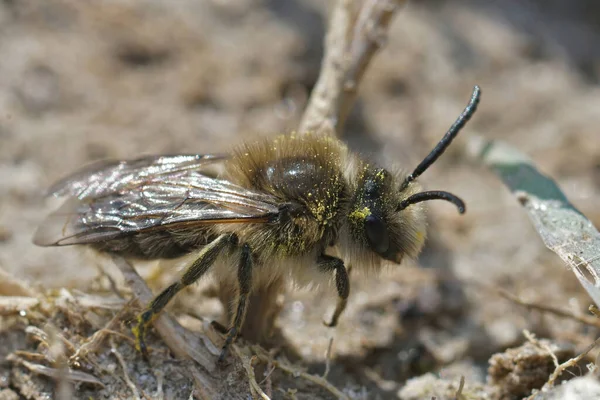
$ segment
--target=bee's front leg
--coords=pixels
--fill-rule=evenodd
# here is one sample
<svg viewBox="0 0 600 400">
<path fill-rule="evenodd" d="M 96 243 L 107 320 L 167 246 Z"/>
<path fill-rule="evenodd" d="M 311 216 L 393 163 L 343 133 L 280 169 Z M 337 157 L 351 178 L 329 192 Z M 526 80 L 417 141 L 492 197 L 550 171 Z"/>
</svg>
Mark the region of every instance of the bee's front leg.
<svg viewBox="0 0 600 400">
<path fill-rule="evenodd" d="M 346 307 L 349 294 L 350 286 L 348 274 L 346 269 L 342 260 L 338 258 L 326 255 L 322 255 L 317 259 L 317 264 L 319 268 L 326 272 L 335 272 L 335 281 L 338 294 L 338 298 L 335 310 L 330 322 L 324 322 L 326 326 L 333 327 L 337 325 L 339 317 Z"/>
<path fill-rule="evenodd" d="M 195 282 L 204 275 L 216 260 L 218 255 L 236 239 L 230 235 L 222 235 L 203 248 L 198 257 L 186 271 L 179 281 L 171 285 L 161 292 L 149 305 L 146 310 L 139 315 L 137 319 L 137 325 L 133 328 L 133 332 L 136 339 L 136 349 L 141 352 L 144 358 L 148 360 L 148 354 L 147 347 L 145 343 L 145 337 L 148 327 L 164 308 L 168 303 L 179 291 Z"/>
<path fill-rule="evenodd" d="M 229 330 L 219 358 L 217 362 L 222 362 L 226 356 L 228 348 L 238 335 L 245 318 L 247 307 L 248 299 L 252 286 L 252 270 L 253 266 L 252 253 L 249 245 L 245 244 L 242 247 L 240 262 L 238 268 L 238 279 L 239 289 L 236 311 L 233 322 Z"/>
</svg>

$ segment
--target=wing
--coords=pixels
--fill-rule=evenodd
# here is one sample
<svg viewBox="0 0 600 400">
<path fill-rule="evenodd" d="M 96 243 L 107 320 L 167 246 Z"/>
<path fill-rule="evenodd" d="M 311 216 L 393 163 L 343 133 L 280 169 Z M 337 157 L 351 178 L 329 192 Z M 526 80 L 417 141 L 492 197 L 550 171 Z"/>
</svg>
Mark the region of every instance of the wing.
<svg viewBox="0 0 600 400">
<path fill-rule="evenodd" d="M 123 190 L 129 186 L 138 185 L 147 179 L 162 176 L 166 177 L 172 174 L 185 171 L 203 171 L 228 158 L 226 155 L 191 155 L 169 155 L 147 156 L 132 160 L 124 161 L 103 160 L 92 164 L 57 182 L 48 189 L 48 194 L 56 196 L 63 196 L 68 195 L 75 196 L 81 199 L 89 197 L 95 198 Z"/>
<path fill-rule="evenodd" d="M 202 167 L 223 159 L 216 156 L 170 156 L 164 157 L 145 158 L 129 162 L 107 163 L 87 168 L 61 181 L 51 189 L 53 193 L 71 195 L 64 205 L 48 217 L 35 234 L 33 243 L 44 246 L 51 246 L 95 243 L 115 239 L 134 233 L 169 229 L 174 230 L 189 229 L 215 223 L 267 223 L 278 215 L 280 200 L 272 196 L 244 188 L 229 181 L 213 177 L 202 172 Z"/>
</svg>

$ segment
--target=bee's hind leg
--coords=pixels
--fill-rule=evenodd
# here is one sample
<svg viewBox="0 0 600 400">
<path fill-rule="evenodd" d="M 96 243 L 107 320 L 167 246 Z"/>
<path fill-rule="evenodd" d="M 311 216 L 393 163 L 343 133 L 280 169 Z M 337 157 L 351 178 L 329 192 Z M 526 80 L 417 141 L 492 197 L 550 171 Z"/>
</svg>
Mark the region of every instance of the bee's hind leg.
<svg viewBox="0 0 600 400">
<path fill-rule="evenodd" d="M 245 244 L 242 247 L 241 257 L 238 267 L 238 279 L 239 291 L 235 315 L 231 326 L 229 330 L 219 358 L 217 362 L 222 362 L 227 354 L 228 348 L 238 335 L 245 318 L 248 301 L 252 285 L 252 272 L 253 264 L 252 253 L 249 245 Z"/>
<path fill-rule="evenodd" d="M 133 332 L 136 339 L 136 349 L 141 352 L 144 358 L 148 360 L 148 353 L 145 341 L 145 337 L 148 327 L 168 303 L 179 291 L 195 282 L 206 273 L 223 250 L 237 240 L 233 235 L 222 235 L 202 249 L 198 257 L 186 271 L 179 281 L 171 285 L 162 291 L 137 318 L 137 325 L 133 328 Z"/>
<path fill-rule="evenodd" d="M 350 286 L 348 272 L 345 267 L 343 261 L 339 258 L 326 255 L 321 255 L 318 259 L 317 266 L 325 272 L 330 272 L 335 271 L 335 281 L 338 294 L 338 298 L 335 310 L 330 322 L 324 321 L 324 324 L 329 327 L 333 327 L 337 325 L 338 319 L 346 307 L 349 294 Z"/>
</svg>

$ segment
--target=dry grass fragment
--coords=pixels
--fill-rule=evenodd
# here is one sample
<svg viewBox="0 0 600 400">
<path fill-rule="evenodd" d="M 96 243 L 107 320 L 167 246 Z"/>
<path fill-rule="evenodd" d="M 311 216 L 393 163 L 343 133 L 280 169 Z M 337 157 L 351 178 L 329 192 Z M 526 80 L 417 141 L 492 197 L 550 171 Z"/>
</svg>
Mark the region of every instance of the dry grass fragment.
<svg viewBox="0 0 600 400">
<path fill-rule="evenodd" d="M 27 311 L 39 305 L 40 303 L 39 299 L 34 297 L 14 296 L 2 296 L 0 299 L 0 316 L 9 316 L 19 314 Z"/>
<path fill-rule="evenodd" d="M 250 389 L 252 394 L 253 398 L 260 398 L 264 400 L 271 400 L 269 396 L 262 390 L 256 379 L 254 371 L 253 364 L 258 358 L 255 356 L 248 357 L 243 350 L 240 349 L 240 347 L 234 344 L 232 345 L 232 349 L 235 355 L 240 359 L 248 377 Z"/>
<path fill-rule="evenodd" d="M 32 298 L 36 297 L 36 291 L 29 285 L 25 282 L 18 279 L 0 268 L 0 296 L 11 296 L 27 297 Z"/>
<path fill-rule="evenodd" d="M 288 362 L 273 359 L 271 355 L 259 346 L 252 346 L 252 349 L 255 355 L 261 360 L 266 363 L 270 363 L 275 367 L 295 377 L 299 377 L 319 386 L 327 390 L 339 400 L 351 400 L 348 396 L 339 390 L 322 376 L 310 374 L 298 367 L 293 365 Z"/>
<path fill-rule="evenodd" d="M 120 354 L 115 346 L 113 341 L 111 341 L 111 352 L 115 357 L 119 363 L 123 371 L 123 378 L 129 387 L 132 392 L 133 396 L 136 400 L 140 400 L 139 392 L 137 386 L 133 382 L 130 377 L 127 370 L 127 365 L 121 354 Z"/>
<path fill-rule="evenodd" d="M 546 313 L 550 313 L 563 318 L 568 318 L 583 324 L 600 328 L 600 320 L 597 316 L 593 316 L 581 314 L 576 314 L 570 311 L 544 304 L 534 302 L 530 302 L 523 300 L 516 295 L 501 288 L 492 287 L 491 285 L 479 284 L 487 290 L 494 292 L 506 299 L 518 305 L 522 306 L 531 310 L 535 310 Z"/>
<path fill-rule="evenodd" d="M 463 392 L 464 387 L 465 383 L 465 377 L 463 376 L 461 376 L 458 389 L 457 389 L 455 397 L 456 397 L 456 400 L 465 400 L 465 397 L 462 392 Z"/>
<path fill-rule="evenodd" d="M 600 337 L 591 344 L 581 353 L 575 357 L 569 359 L 561 364 L 557 365 L 554 371 L 550 376 L 548 380 L 544 385 L 541 390 L 546 391 L 553 387 L 556 381 L 564 371 L 565 372 L 568 368 L 577 366 L 580 361 L 593 349 L 600 345 Z"/>
<path fill-rule="evenodd" d="M 7 360 L 21 365 L 34 373 L 46 376 L 56 380 L 63 379 L 72 382 L 81 382 L 88 383 L 104 387 L 104 384 L 99 379 L 92 375 L 81 371 L 73 370 L 64 371 L 58 368 L 54 368 L 29 362 L 13 354 L 7 356 Z"/>
</svg>

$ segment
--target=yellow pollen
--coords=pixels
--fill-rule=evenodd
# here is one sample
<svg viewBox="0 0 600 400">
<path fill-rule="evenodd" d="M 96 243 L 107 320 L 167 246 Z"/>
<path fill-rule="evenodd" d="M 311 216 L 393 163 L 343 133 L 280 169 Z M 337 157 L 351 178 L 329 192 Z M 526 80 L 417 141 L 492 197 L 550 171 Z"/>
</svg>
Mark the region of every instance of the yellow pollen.
<svg viewBox="0 0 600 400">
<path fill-rule="evenodd" d="M 424 232 L 420 231 L 418 231 L 415 236 L 418 241 L 419 242 L 423 242 L 424 240 L 424 236 L 425 238 Z"/>
<path fill-rule="evenodd" d="M 367 216 L 371 215 L 371 210 L 367 207 L 362 208 L 364 209 L 358 209 L 349 214 L 350 219 L 359 221 L 362 220 L 366 219 Z"/>
</svg>

